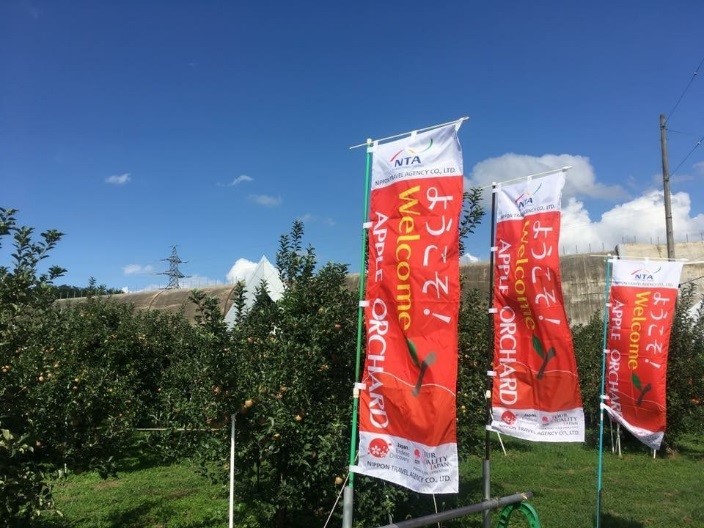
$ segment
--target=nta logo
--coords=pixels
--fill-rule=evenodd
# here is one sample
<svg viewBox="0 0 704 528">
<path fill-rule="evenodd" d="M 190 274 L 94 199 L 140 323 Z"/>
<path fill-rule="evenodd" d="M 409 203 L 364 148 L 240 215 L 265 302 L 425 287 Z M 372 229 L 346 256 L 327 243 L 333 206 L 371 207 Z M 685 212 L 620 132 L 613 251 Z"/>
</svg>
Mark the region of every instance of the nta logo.
<svg viewBox="0 0 704 528">
<path fill-rule="evenodd" d="M 636 270 L 631 273 L 632 277 L 636 280 L 645 281 L 654 281 L 654 276 L 663 268 L 661 267 L 656 270 L 652 272 L 645 268 L 643 268 Z"/>
<path fill-rule="evenodd" d="M 527 191 L 521 194 L 515 201 L 516 204 L 519 210 L 521 210 L 530 205 L 534 204 L 533 198 L 537 192 L 538 192 L 542 185 L 541 182 L 536 189 L 531 192 Z"/>
<path fill-rule="evenodd" d="M 420 164 L 421 162 L 420 154 L 429 150 L 433 144 L 433 139 L 431 138 L 428 144 L 425 148 L 418 150 L 419 149 L 404 148 L 397 152 L 389 161 L 394 164 L 395 167 L 402 167 Z M 406 152 L 411 155 L 404 156 L 401 154 Z"/>
</svg>

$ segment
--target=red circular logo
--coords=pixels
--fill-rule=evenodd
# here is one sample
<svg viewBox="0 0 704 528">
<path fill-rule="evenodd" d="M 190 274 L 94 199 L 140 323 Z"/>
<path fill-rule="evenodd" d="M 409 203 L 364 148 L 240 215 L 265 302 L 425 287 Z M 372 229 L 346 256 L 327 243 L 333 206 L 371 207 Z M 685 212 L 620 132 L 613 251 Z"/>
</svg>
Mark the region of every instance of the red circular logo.
<svg viewBox="0 0 704 528">
<path fill-rule="evenodd" d="M 378 438 L 374 438 L 370 443 L 368 449 L 369 453 L 373 456 L 377 458 L 382 458 L 386 456 L 389 451 L 389 447 L 385 440 Z"/>
<path fill-rule="evenodd" d="M 501 419 L 506 423 L 510 425 L 512 425 L 516 422 L 517 418 L 515 414 L 510 411 L 507 410 L 502 414 Z"/>
</svg>

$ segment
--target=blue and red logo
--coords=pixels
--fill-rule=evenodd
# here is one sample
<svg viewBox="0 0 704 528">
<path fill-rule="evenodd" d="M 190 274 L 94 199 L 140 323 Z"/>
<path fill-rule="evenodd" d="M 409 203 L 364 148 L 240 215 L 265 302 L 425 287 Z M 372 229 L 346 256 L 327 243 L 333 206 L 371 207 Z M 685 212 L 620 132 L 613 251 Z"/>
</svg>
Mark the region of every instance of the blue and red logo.
<svg viewBox="0 0 704 528">
<path fill-rule="evenodd" d="M 421 164 L 420 154 L 428 151 L 433 146 L 433 139 L 431 138 L 427 146 L 421 149 L 412 149 L 407 147 L 400 150 L 388 161 L 396 167 L 401 167 Z M 403 156 L 404 153 L 409 155 Z"/>
<path fill-rule="evenodd" d="M 521 210 L 530 205 L 533 205 L 534 201 L 533 198 L 542 186 L 542 182 L 532 191 L 525 191 L 514 200 L 519 210 Z"/>
<path fill-rule="evenodd" d="M 651 282 L 655 280 L 654 276 L 663 269 L 661 267 L 654 271 L 651 271 L 645 268 L 643 268 L 633 271 L 631 274 L 634 280 L 643 281 L 649 281 Z"/>
</svg>

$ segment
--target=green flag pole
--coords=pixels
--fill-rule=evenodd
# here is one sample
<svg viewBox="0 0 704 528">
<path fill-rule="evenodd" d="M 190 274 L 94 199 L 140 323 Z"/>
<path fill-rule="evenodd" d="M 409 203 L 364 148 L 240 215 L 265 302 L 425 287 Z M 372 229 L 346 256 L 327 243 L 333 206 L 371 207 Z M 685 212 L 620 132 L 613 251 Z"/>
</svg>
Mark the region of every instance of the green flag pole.
<svg viewBox="0 0 704 528">
<path fill-rule="evenodd" d="M 367 143 L 363 221 L 362 245 L 360 255 L 359 303 L 358 308 L 357 341 L 356 346 L 355 383 L 353 395 L 353 407 L 351 423 L 349 462 L 350 467 L 354 465 L 356 460 L 359 398 L 359 389 L 356 385 L 360 380 L 364 310 L 368 229 L 370 181 L 370 177 L 372 153 L 372 140 L 368 138 Z M 343 502 L 343 528 L 352 528 L 353 508 L 353 493 L 355 472 L 350 471 L 347 486 L 344 491 Z"/>
<path fill-rule="evenodd" d="M 605 261 L 605 311 L 603 321 L 602 350 L 602 367 L 601 386 L 599 408 L 600 421 L 599 430 L 599 440 L 598 461 L 597 484 L 596 506 L 595 519 L 595 527 L 600 528 L 601 524 L 601 503 L 602 495 L 603 451 L 604 413 L 604 403 L 606 399 L 605 390 L 606 361 L 607 349 L 607 336 L 609 312 L 610 312 L 609 294 L 611 278 L 611 256 L 609 255 Z"/>
<path fill-rule="evenodd" d="M 369 219 L 369 204 L 372 156 L 374 147 L 380 142 L 398 138 L 410 134 L 429 130 L 455 123 L 461 123 L 469 118 L 463 117 L 455 121 L 440 124 L 375 140 L 367 139 L 366 143 L 355 145 L 349 148 L 367 147 L 365 178 L 362 245 L 360 256 L 359 300 L 355 373 L 355 382 L 353 396 L 353 406 L 351 427 L 349 461 L 350 471 L 347 485 L 344 490 L 343 499 L 343 528 L 352 528 L 353 506 L 353 493 L 355 474 L 352 470 L 357 458 L 357 435 L 359 404 L 361 363 L 365 298 L 365 286 L 366 278 L 368 230 L 371 226 Z"/>
</svg>

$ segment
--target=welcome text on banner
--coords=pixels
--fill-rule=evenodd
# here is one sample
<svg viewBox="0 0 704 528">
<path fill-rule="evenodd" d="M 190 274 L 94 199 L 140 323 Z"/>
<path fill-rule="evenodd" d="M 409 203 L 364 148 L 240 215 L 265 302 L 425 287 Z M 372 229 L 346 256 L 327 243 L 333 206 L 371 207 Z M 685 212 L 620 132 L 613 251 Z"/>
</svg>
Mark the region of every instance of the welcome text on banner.
<svg viewBox="0 0 704 528">
<path fill-rule="evenodd" d="M 366 354 L 362 382 L 365 386 L 360 395 L 359 458 L 357 472 L 396 483 L 421 493 L 456 493 L 458 489 L 458 465 L 456 441 L 456 398 L 459 295 L 459 221 L 463 198 L 463 170 L 461 150 L 457 136 L 458 123 L 374 147 L 371 184 L 368 274 L 365 315 L 366 331 Z"/>
<path fill-rule="evenodd" d="M 669 342 L 682 266 L 682 262 L 660 262 L 637 260 L 614 260 L 610 293 L 605 387 L 607 396 L 606 409 L 610 416 L 619 422 L 639 440 L 654 450 L 660 447 L 664 434 L 666 422 L 666 379 Z"/>
<path fill-rule="evenodd" d="M 494 319 L 494 346 L 493 363 L 496 374 L 493 380 L 492 399 L 492 429 L 504 434 L 534 441 L 567 442 L 584 440 L 584 417 L 571 335 L 562 295 L 558 249 L 560 229 L 560 199 L 565 180 L 564 171 L 554 174 L 497 187 L 497 199 L 493 297 Z"/>
</svg>

